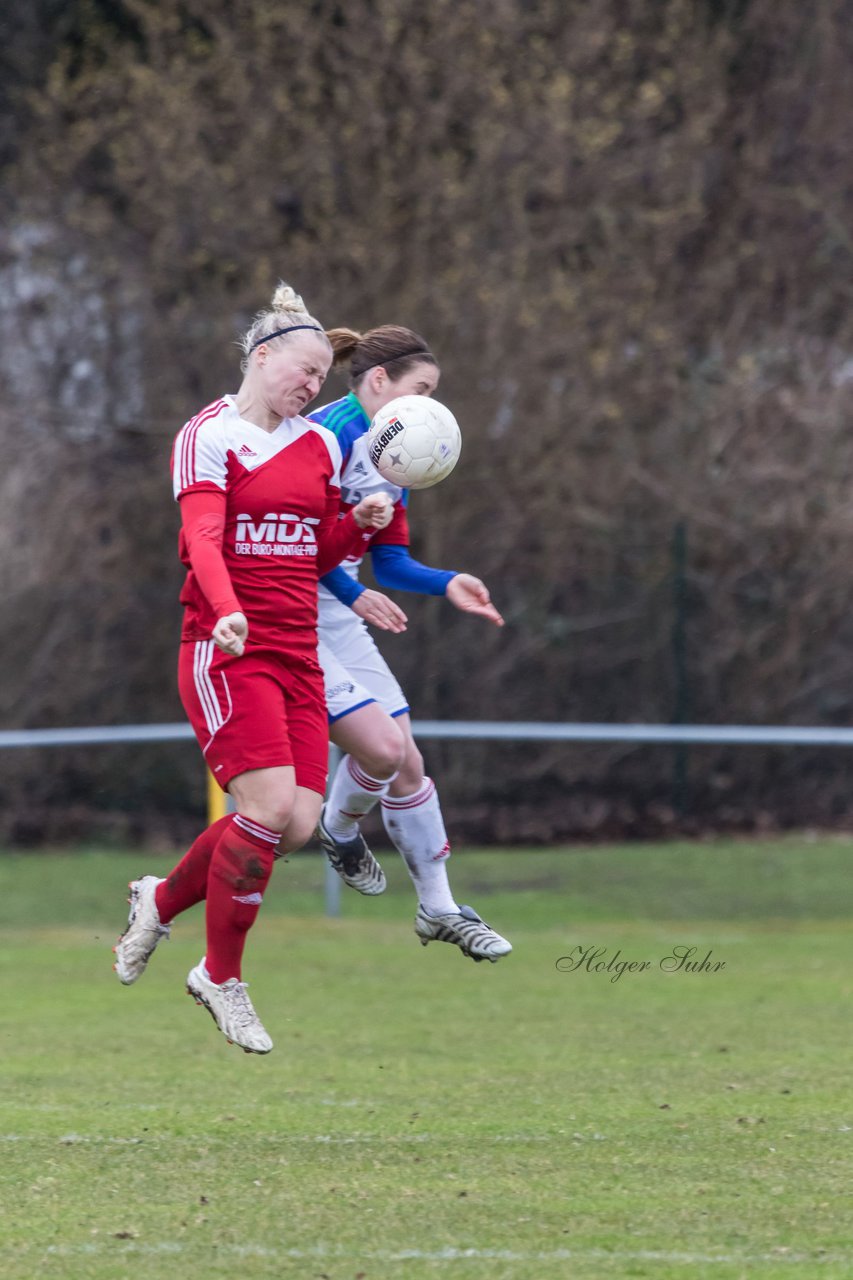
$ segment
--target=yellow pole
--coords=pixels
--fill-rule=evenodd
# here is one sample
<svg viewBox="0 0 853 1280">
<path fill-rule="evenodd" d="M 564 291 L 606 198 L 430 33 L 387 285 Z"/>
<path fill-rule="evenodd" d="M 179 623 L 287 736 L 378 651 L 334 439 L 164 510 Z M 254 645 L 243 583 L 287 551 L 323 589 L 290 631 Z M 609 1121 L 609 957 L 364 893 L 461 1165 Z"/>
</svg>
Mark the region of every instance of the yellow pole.
<svg viewBox="0 0 853 1280">
<path fill-rule="evenodd" d="M 208 826 L 229 812 L 228 805 L 228 796 L 219 786 L 212 774 L 208 770 L 207 779 Z"/>
</svg>

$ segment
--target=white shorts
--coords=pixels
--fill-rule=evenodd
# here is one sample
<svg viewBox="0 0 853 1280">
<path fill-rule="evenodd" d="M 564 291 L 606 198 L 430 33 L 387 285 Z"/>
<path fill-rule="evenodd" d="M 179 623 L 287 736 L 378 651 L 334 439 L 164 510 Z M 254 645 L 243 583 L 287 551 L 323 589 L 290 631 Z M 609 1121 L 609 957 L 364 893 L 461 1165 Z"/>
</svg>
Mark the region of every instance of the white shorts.
<svg viewBox="0 0 853 1280">
<path fill-rule="evenodd" d="M 363 706 L 377 701 L 391 717 L 407 713 L 409 708 L 404 694 L 377 647 L 366 626 L 357 616 L 349 612 L 347 621 L 333 627 L 319 627 L 318 658 L 324 674 L 328 721 L 333 723 Z"/>
</svg>

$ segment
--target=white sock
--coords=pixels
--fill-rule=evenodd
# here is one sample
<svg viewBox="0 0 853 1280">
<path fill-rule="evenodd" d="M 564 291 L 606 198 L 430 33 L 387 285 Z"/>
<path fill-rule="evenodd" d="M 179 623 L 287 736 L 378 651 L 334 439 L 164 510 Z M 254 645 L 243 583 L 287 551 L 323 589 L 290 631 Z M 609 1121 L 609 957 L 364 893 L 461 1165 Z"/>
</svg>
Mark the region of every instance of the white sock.
<svg viewBox="0 0 853 1280">
<path fill-rule="evenodd" d="M 459 910 L 450 889 L 446 866 L 450 848 L 434 783 L 428 778 L 424 778 L 421 788 L 414 794 L 407 797 L 385 796 L 382 800 L 382 816 L 387 833 L 404 860 L 417 892 L 420 905 L 432 916 Z"/>
<path fill-rule="evenodd" d="M 325 808 L 324 824 L 330 833 L 343 839 L 351 839 L 357 834 L 359 821 L 385 796 L 396 773 L 385 779 L 376 779 L 365 772 L 350 755 L 345 755 L 339 764 L 329 790 Z"/>
</svg>

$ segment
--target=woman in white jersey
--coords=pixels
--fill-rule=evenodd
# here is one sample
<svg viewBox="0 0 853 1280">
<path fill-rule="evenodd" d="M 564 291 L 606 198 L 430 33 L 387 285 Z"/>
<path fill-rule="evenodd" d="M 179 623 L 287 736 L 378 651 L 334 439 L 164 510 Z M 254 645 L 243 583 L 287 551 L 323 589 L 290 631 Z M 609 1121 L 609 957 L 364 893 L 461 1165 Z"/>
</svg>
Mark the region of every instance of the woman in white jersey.
<svg viewBox="0 0 853 1280">
<path fill-rule="evenodd" d="M 331 740 L 345 752 L 331 784 L 317 832 L 329 861 L 347 884 L 368 896 L 384 891 L 385 877 L 359 829 L 359 821 L 379 802 L 385 828 L 408 868 L 419 900 L 414 930 L 424 945 L 433 940 L 451 943 L 472 959 L 495 961 L 512 950 L 510 943 L 483 921 L 471 907 L 457 904 L 449 884 L 446 865 L 450 850 L 434 782 L 424 775 L 422 757 L 412 735 L 407 700 L 361 619 L 368 614 L 371 596 L 358 581 L 360 557 L 353 557 L 321 580 L 319 611 L 319 655 L 324 674 Z M 326 331 L 334 351 L 334 365 L 348 365 L 350 394 L 311 413 L 310 417 L 334 433 L 342 450 L 341 489 L 342 510 L 347 510 L 370 494 L 387 493 L 394 502 L 394 518 L 370 543 L 372 570 L 380 587 L 444 596 L 456 607 L 500 626 L 504 624 L 483 583 L 472 575 L 433 569 L 410 557 L 405 491 L 383 480 L 367 458 L 366 435 L 376 411 L 400 395 L 433 395 L 441 375 L 437 361 L 420 335 L 402 326 L 381 326 L 362 335 L 346 328 Z"/>
</svg>

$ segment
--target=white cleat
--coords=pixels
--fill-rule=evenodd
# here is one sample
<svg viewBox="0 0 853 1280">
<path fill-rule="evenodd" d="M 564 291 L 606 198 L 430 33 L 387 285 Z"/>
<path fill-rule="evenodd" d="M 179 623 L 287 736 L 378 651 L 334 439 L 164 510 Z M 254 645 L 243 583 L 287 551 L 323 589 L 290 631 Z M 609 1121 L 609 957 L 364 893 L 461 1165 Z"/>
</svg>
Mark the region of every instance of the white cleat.
<svg viewBox="0 0 853 1280">
<path fill-rule="evenodd" d="M 155 901 L 155 890 L 161 879 L 148 875 L 130 883 L 128 926 L 113 948 L 115 958 L 114 969 L 123 985 L 131 985 L 142 975 L 151 956 L 161 940 L 170 938 L 170 926 L 161 924 Z"/>
<path fill-rule="evenodd" d="M 234 977 L 221 984 L 213 983 L 207 973 L 204 959 L 189 973 L 186 985 L 187 992 L 200 1004 L 207 1008 L 217 1026 L 229 1042 L 235 1044 L 248 1053 L 267 1054 L 273 1047 L 273 1043 L 259 1019 L 248 995 L 246 984 Z"/>
<path fill-rule="evenodd" d="M 360 832 L 351 839 L 343 840 L 330 833 L 324 825 L 325 805 L 316 828 L 316 834 L 331 866 L 348 886 L 367 896 L 376 896 L 386 889 L 386 879 L 383 871 Z"/>
<path fill-rule="evenodd" d="M 482 920 L 470 906 L 462 906 L 458 911 L 431 916 L 419 905 L 415 921 L 415 931 L 424 947 L 431 941 L 447 942 L 458 946 L 462 954 L 476 961 L 488 960 L 493 963 L 513 950 L 511 944 Z"/>
</svg>

